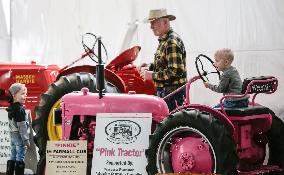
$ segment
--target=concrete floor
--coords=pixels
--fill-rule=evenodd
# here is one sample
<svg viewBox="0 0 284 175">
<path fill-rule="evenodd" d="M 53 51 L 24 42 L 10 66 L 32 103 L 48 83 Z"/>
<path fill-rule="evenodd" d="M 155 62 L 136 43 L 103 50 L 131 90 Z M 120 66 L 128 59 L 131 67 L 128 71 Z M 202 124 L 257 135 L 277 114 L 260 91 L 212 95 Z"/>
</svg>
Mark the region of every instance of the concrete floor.
<svg viewBox="0 0 284 175">
<path fill-rule="evenodd" d="M 36 175 L 31 171 L 33 170 L 27 169 L 25 169 L 24 175 Z M 6 173 L 0 173 L 0 175 L 6 175 Z M 6 169 L 5 167 L 4 171 Z M 1 170 L 2 172 L 2 169 Z"/>
</svg>

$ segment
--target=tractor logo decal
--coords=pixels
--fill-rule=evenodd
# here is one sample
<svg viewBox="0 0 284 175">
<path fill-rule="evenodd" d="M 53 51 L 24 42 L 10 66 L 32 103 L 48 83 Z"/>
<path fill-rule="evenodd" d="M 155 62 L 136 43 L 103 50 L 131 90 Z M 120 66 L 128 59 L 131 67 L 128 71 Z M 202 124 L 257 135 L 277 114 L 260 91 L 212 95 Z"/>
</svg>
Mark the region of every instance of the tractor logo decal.
<svg viewBox="0 0 284 175">
<path fill-rule="evenodd" d="M 117 120 L 108 124 L 105 128 L 105 132 L 109 141 L 113 143 L 119 144 L 124 143 L 122 144 L 127 144 L 135 142 L 137 140 L 137 136 L 141 133 L 141 127 L 137 123 L 130 120 Z"/>
<path fill-rule="evenodd" d="M 30 74 L 20 74 L 15 76 L 16 80 L 17 83 L 30 84 L 34 84 L 36 83 L 35 76 L 36 75 Z"/>
</svg>

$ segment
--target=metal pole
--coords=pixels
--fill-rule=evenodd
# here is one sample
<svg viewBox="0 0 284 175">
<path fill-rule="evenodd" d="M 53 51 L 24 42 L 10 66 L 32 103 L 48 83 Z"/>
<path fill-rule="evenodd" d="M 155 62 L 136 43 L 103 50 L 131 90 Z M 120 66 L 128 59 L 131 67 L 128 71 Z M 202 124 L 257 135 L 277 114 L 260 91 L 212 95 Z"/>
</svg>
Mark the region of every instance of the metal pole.
<svg viewBox="0 0 284 175">
<path fill-rule="evenodd" d="M 101 37 L 98 37 L 98 64 L 96 66 L 96 81 L 97 89 L 99 92 L 99 98 L 102 98 L 103 96 L 103 91 L 105 90 L 104 79 L 104 65 L 102 64 L 101 51 L 101 47 L 102 43 L 101 41 Z"/>
<path fill-rule="evenodd" d="M 102 43 L 101 42 L 101 37 L 98 37 L 98 64 L 101 65 L 102 64 L 101 53 L 101 47 Z"/>
</svg>

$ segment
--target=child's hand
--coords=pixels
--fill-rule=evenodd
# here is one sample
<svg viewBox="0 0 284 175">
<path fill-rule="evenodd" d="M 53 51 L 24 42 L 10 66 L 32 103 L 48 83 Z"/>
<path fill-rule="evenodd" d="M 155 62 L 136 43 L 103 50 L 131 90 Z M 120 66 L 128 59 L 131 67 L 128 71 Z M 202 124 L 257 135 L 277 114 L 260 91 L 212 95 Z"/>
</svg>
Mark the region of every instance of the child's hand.
<svg viewBox="0 0 284 175">
<path fill-rule="evenodd" d="M 28 149 L 30 147 L 30 143 L 29 140 L 25 140 L 24 144 Z"/>
<path fill-rule="evenodd" d="M 209 82 L 203 82 L 205 87 L 208 88 L 209 88 Z"/>
</svg>

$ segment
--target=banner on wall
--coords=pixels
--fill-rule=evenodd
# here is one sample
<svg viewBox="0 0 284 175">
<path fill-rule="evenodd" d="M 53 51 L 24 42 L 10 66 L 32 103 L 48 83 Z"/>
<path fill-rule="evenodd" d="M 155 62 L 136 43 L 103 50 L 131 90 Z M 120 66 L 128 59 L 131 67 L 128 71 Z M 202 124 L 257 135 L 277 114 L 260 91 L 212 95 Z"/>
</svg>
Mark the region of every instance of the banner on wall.
<svg viewBox="0 0 284 175">
<path fill-rule="evenodd" d="M 95 144 L 93 154 L 92 170 L 92 174 L 99 175 L 117 174 L 122 175 L 142 175 L 146 174 L 146 166 L 147 162 L 145 154 L 145 150 L 148 148 L 149 142 L 149 136 L 151 131 L 152 113 L 101 113 L 97 115 L 96 123 L 95 140 Z"/>
</svg>

